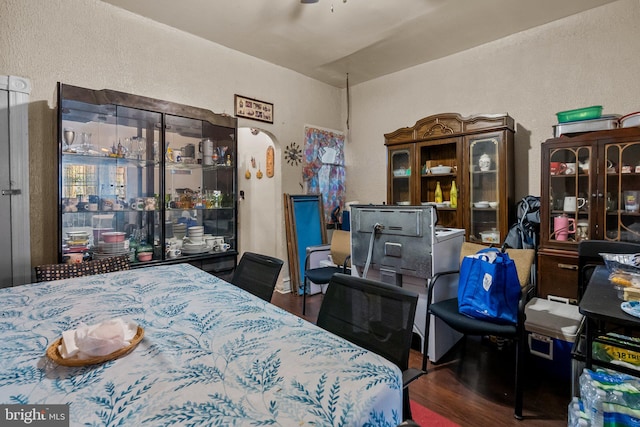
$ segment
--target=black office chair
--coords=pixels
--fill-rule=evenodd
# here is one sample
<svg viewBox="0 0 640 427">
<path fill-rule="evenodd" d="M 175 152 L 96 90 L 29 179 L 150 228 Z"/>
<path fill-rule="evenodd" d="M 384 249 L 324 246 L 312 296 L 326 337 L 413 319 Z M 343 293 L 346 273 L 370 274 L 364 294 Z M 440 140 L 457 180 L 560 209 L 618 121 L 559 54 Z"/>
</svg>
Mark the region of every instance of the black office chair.
<svg viewBox="0 0 640 427">
<path fill-rule="evenodd" d="M 239 263 L 234 272 L 231 283 L 240 288 L 243 289 L 264 300 L 270 303 L 276 283 L 283 265 L 283 261 L 276 258 L 260 254 L 249 252 L 244 252 Z"/>
<path fill-rule="evenodd" d="M 446 275 L 459 274 L 459 271 L 438 273 L 429 281 L 427 297 L 427 313 L 425 330 L 427 335 L 424 340 L 422 371 L 426 371 L 427 364 L 430 321 L 430 315 L 436 316 L 453 329 L 465 335 L 480 336 L 493 336 L 513 339 L 516 345 L 515 388 L 515 418 L 522 419 L 522 412 L 524 363 L 526 352 L 526 331 L 524 325 L 525 316 L 524 311 L 526 302 L 535 295 L 535 286 L 530 283 L 531 268 L 534 260 L 535 249 L 507 249 L 507 253 L 515 262 L 519 280 L 522 287 L 522 294 L 519 302 L 518 319 L 517 324 L 501 324 L 475 319 L 458 312 L 458 299 L 454 298 L 432 303 L 433 288 L 444 281 L 437 282 L 439 278 Z M 461 253 L 461 260 L 467 255 L 473 254 L 482 249 L 487 249 L 483 245 L 465 242 L 462 246 Z"/>
<path fill-rule="evenodd" d="M 343 274 L 337 272 L 331 278 L 319 312 L 317 322 L 318 326 L 368 350 L 380 355 L 397 365 L 403 371 L 403 419 L 411 419 L 411 414 L 408 384 L 426 372 L 408 366 L 415 313 L 419 294 L 402 288 L 384 283 Z"/>
<path fill-rule="evenodd" d="M 305 261 L 305 273 L 303 283 L 303 308 L 302 315 L 306 314 L 306 295 L 310 287 L 310 281 L 318 285 L 328 284 L 330 280 L 335 273 L 341 273 L 348 274 L 350 263 L 350 232 L 341 230 L 336 230 L 332 232 L 331 245 L 312 246 L 307 249 L 307 255 Z M 331 255 L 331 260 L 336 265 L 311 268 L 310 265 L 312 256 L 319 252 L 325 252 Z"/>
<path fill-rule="evenodd" d="M 582 240 L 578 245 L 578 298 L 581 299 L 591 276 L 596 266 L 604 264 L 604 259 L 599 255 L 602 253 L 613 253 L 617 254 L 636 253 L 640 253 L 640 244 L 626 242 L 599 240 Z"/>
</svg>

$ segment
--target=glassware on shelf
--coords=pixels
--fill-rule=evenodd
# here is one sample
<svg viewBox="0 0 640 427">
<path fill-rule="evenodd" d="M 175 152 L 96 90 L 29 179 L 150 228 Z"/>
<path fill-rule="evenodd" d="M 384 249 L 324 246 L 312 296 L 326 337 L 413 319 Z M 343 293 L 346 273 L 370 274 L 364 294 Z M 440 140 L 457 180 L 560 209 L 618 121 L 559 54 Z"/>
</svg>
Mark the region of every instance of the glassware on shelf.
<svg viewBox="0 0 640 427">
<path fill-rule="evenodd" d="M 222 207 L 222 192 L 218 190 L 214 190 L 212 193 L 213 199 L 213 207 L 218 208 Z"/>
<path fill-rule="evenodd" d="M 228 149 L 228 146 L 221 146 L 217 148 L 218 152 L 218 158 L 220 161 L 220 162 L 224 164 L 225 162 L 226 157 L 226 153 Z"/>
<path fill-rule="evenodd" d="M 442 203 L 443 201 L 443 196 L 439 180 L 436 184 L 435 195 L 435 203 Z"/>
<path fill-rule="evenodd" d="M 73 128 L 64 128 L 63 135 L 63 137 L 66 147 L 65 151 L 69 151 L 71 150 L 71 146 L 73 143 L 75 139 L 76 134 Z"/>
<path fill-rule="evenodd" d="M 131 139 L 136 141 L 137 152 L 136 150 L 136 152 L 138 160 L 144 160 L 146 156 L 146 138 L 140 136 L 138 137 L 134 137 Z"/>
<path fill-rule="evenodd" d="M 122 140 L 121 144 L 125 151 L 125 157 L 130 158 L 135 158 L 136 156 L 136 148 L 133 144 L 131 138 L 124 138 L 124 140 Z"/>
<path fill-rule="evenodd" d="M 92 146 L 91 145 L 91 140 L 92 134 L 90 133 L 83 132 L 81 135 L 82 142 L 81 143 L 81 150 L 83 154 L 87 154 Z"/>
<path fill-rule="evenodd" d="M 451 185 L 450 196 L 450 205 L 453 209 L 457 207 L 458 195 L 455 180 L 453 180 Z"/>
</svg>

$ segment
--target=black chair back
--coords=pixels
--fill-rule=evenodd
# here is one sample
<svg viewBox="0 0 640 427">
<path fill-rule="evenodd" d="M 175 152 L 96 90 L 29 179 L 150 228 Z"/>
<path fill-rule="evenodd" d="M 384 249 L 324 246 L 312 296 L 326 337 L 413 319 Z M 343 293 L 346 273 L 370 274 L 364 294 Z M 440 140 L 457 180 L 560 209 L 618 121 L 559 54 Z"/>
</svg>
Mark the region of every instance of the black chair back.
<svg viewBox="0 0 640 427">
<path fill-rule="evenodd" d="M 418 298 L 418 294 L 396 286 L 348 275 L 336 273 L 330 281 L 318 315 L 317 325 L 360 346 L 384 357 L 395 364 L 403 371 L 407 369 L 412 337 L 414 319 Z"/>
<path fill-rule="evenodd" d="M 231 283 L 240 288 L 268 302 L 270 302 L 278 277 L 283 265 L 283 261 L 277 258 L 250 252 L 245 252 L 242 256 L 240 261 L 234 272 Z"/>
<path fill-rule="evenodd" d="M 122 255 L 120 256 L 112 257 L 101 259 L 69 264 L 52 264 L 40 265 L 35 267 L 36 282 L 40 282 L 65 279 L 112 272 L 126 270 L 130 270 L 130 260 L 129 255 Z"/>
<path fill-rule="evenodd" d="M 628 253 L 640 253 L 640 244 L 627 242 L 599 240 L 583 240 L 578 245 L 578 298 L 580 299 L 583 295 L 590 278 L 596 266 L 605 264 L 600 254 L 605 253 L 625 254 Z"/>
</svg>

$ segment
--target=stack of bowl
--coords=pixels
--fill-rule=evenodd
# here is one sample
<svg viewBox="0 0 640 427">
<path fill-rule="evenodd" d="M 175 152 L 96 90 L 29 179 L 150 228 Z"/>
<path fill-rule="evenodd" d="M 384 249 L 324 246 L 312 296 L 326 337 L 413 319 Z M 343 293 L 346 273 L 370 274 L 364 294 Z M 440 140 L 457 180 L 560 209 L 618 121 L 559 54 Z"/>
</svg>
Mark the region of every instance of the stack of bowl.
<svg viewBox="0 0 640 427">
<path fill-rule="evenodd" d="M 188 237 L 191 243 L 202 243 L 204 238 L 204 227 L 202 226 L 193 226 L 188 228 Z M 174 232 L 175 234 L 175 229 Z"/>
<path fill-rule="evenodd" d="M 126 233 L 122 232 L 103 232 L 101 236 L 103 240 L 99 241 L 93 254 L 94 259 L 99 259 L 112 257 L 122 255 L 127 255 L 130 253 L 129 246 L 129 241 L 125 239 Z"/>
<path fill-rule="evenodd" d="M 193 226 L 188 228 L 188 239 L 184 243 L 182 247 L 182 254 L 196 254 L 206 252 L 212 248 L 206 246 L 206 242 L 204 239 L 204 226 Z"/>
<path fill-rule="evenodd" d="M 82 256 L 85 251 L 87 251 L 89 243 L 89 232 L 85 231 L 71 231 L 67 232 L 67 236 L 64 240 L 63 250 L 65 255 L 74 254 L 78 254 L 80 255 L 78 263 L 82 261 Z"/>
<path fill-rule="evenodd" d="M 176 223 L 178 224 L 173 224 L 173 236 L 177 239 L 182 239 L 186 236 L 187 227 L 186 223 Z"/>
<path fill-rule="evenodd" d="M 89 243 L 89 231 L 69 231 L 65 240 L 66 245 L 69 249 L 69 252 L 78 252 L 84 250 L 86 250 Z"/>
<path fill-rule="evenodd" d="M 114 228 L 108 227 L 104 228 L 93 228 L 93 237 L 94 245 L 96 245 L 102 240 L 102 234 L 106 232 L 114 231 Z"/>
</svg>

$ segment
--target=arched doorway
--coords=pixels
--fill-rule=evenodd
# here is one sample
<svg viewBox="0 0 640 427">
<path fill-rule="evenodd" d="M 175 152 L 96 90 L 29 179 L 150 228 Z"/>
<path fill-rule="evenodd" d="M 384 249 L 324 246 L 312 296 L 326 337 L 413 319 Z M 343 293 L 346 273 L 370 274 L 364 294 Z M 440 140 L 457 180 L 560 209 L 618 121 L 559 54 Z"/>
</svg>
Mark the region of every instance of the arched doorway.
<svg viewBox="0 0 640 427">
<path fill-rule="evenodd" d="M 280 220 L 279 220 L 281 200 L 280 180 L 281 166 L 278 161 L 280 152 L 272 136 L 259 129 L 240 127 L 238 131 L 238 191 L 245 196 L 239 200 L 238 209 L 239 235 L 239 253 L 250 251 L 278 257 Z M 275 169 L 273 177 L 267 176 L 267 152 L 270 146 L 274 149 Z"/>
</svg>

